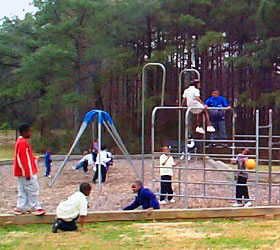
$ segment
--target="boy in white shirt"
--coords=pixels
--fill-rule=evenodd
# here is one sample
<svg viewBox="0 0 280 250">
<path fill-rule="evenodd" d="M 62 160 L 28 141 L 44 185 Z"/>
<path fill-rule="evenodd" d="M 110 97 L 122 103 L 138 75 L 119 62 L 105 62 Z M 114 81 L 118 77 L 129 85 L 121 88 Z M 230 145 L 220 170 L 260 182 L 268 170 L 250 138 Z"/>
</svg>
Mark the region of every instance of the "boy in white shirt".
<svg viewBox="0 0 280 250">
<path fill-rule="evenodd" d="M 95 168 L 94 166 L 95 172 L 95 173 L 92 179 L 92 182 L 95 183 L 98 178 L 99 164 L 100 161 L 101 175 L 101 181 L 103 184 L 106 180 L 106 166 L 109 161 L 111 161 L 111 159 L 112 158 L 108 157 L 108 154 L 106 150 L 106 146 L 102 146 L 101 149 L 101 150 L 97 155 L 95 163 Z"/>
<path fill-rule="evenodd" d="M 180 161 L 176 164 L 174 161 L 173 157 L 170 155 L 166 155 L 170 152 L 167 146 L 163 146 L 163 153 L 160 157 L 160 163 L 161 189 L 160 204 L 166 204 L 166 194 L 169 194 L 167 198 L 168 198 L 168 201 L 173 202 L 171 203 L 175 202 L 172 195 L 173 193 L 171 180 L 172 180 L 173 173 L 173 169 L 172 168 L 180 163 Z"/>
<path fill-rule="evenodd" d="M 191 109 L 192 114 L 197 114 L 197 123 L 196 132 L 198 133 L 205 134 L 205 132 L 203 128 L 202 127 L 202 115 L 204 115 L 206 119 L 207 131 L 208 132 L 215 132 L 215 128 L 211 125 L 211 123 L 207 109 L 208 108 L 204 104 L 200 98 L 200 92 L 199 88 L 201 83 L 197 80 L 193 80 L 190 84 L 190 86 L 186 89 L 185 90 L 183 94 L 183 99 L 182 106 L 185 106 L 194 108 L 196 109 Z"/>
<path fill-rule="evenodd" d="M 59 229 L 63 231 L 75 231 L 78 229 L 76 224 L 76 220 L 80 217 L 81 230 L 82 228 L 83 230 L 84 221 L 88 211 L 88 203 L 87 198 L 90 194 L 91 190 L 91 185 L 88 183 L 82 183 L 79 188 L 79 191 L 73 194 L 65 201 L 60 202 L 56 210 L 56 214 L 57 216 L 53 225 L 52 230 L 53 233 L 57 233 L 58 228 Z"/>
<path fill-rule="evenodd" d="M 84 173 L 86 173 L 88 170 L 88 166 L 90 165 L 94 165 L 94 157 L 92 152 L 90 153 L 87 152 L 89 151 L 84 151 L 83 154 L 83 158 L 79 161 L 77 165 L 72 167 L 74 169 L 72 170 L 77 170 L 81 168 L 83 168 Z"/>
</svg>

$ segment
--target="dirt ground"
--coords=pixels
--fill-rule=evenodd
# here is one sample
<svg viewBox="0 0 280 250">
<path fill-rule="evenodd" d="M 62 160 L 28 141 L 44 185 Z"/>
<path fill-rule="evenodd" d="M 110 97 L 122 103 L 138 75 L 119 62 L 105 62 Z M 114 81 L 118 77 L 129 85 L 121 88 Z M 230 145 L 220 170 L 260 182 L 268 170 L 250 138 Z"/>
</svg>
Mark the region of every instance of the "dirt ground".
<svg viewBox="0 0 280 250">
<path fill-rule="evenodd" d="M 134 200 L 134 195 L 131 191 L 130 185 L 137 177 L 125 160 L 114 160 L 114 166 L 110 167 L 107 177 L 106 183 L 102 185 L 102 190 L 97 190 L 97 185 L 93 185 L 93 190 L 89 198 L 90 211 L 101 211 L 120 210 L 130 203 Z M 91 167 L 85 175 L 82 170 L 73 170 L 72 166 L 76 164 L 76 161 L 69 161 L 58 179 L 53 188 L 47 187 L 51 179 L 44 177 L 45 168 L 42 161 L 39 164 L 39 172 L 38 177 L 40 185 L 40 198 L 42 206 L 48 212 L 55 212 L 56 207 L 60 201 L 64 200 L 78 189 L 80 182 L 90 182 L 93 174 Z M 7 213 L 11 213 L 12 209 L 16 206 L 17 194 L 17 181 L 12 172 L 12 165 L 0 166 L 0 191 L 0 214 Z M 233 201 L 227 200 L 216 200 L 192 198 L 188 200 L 188 208 L 223 207 L 227 207 L 232 205 Z M 222 185 L 209 185 L 206 189 L 206 196 L 225 197 L 234 197 L 234 186 Z M 206 180 L 219 181 L 229 181 L 229 177 L 223 172 L 208 172 L 206 176 Z M 150 188 L 152 187 L 151 168 L 151 160 L 145 160 L 145 186 Z M 199 170 L 193 170 L 188 172 L 188 182 L 198 182 L 203 180 L 203 172 Z M 204 193 L 202 185 L 192 184 L 188 184 L 188 195 L 197 195 L 202 196 Z M 259 191 L 260 201 L 260 205 L 267 205 L 268 188 L 260 186 Z M 161 208 L 184 208 L 184 199 L 176 197 L 176 202 L 161 206 Z M 279 196 L 279 187 L 272 187 L 272 205 L 277 205 Z M 61 165 L 61 161 L 53 162 L 52 175 L 54 175 L 57 169 Z M 250 197 L 254 199 L 255 193 L 255 186 L 249 187 Z M 201 162 L 197 161 L 191 163 L 193 168 L 202 168 Z M 174 182 L 173 187 L 175 194 L 179 194 L 179 184 Z M 141 160 L 133 160 L 140 172 Z M 159 183 L 155 183 L 155 192 L 159 192 Z M 174 170 L 175 176 L 173 178 L 178 180 L 178 170 Z M 158 168 L 154 179 L 159 179 Z M 181 183 L 181 194 L 184 194 L 184 187 Z M 184 174 L 181 173 L 182 179 Z"/>
</svg>

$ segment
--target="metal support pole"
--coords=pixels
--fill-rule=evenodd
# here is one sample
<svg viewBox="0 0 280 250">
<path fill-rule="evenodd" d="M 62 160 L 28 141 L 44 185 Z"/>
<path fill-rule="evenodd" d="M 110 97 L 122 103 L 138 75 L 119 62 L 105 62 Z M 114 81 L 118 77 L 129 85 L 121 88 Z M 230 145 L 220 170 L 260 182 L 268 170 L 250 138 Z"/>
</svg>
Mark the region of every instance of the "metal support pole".
<svg viewBox="0 0 280 250">
<path fill-rule="evenodd" d="M 152 140 L 151 141 L 151 145 L 152 161 L 152 189 L 154 192 L 154 185 L 155 175 L 154 171 L 155 163 L 154 164 L 155 158 L 154 154 L 155 150 L 155 116 L 157 109 L 154 109 L 152 113 L 152 117 L 151 120 L 152 124 L 151 133 Z"/>
<path fill-rule="evenodd" d="M 178 106 L 181 107 L 182 105 L 182 77 L 185 72 L 193 72 L 197 74 L 197 78 L 200 82 L 200 74 L 198 70 L 194 69 L 184 69 L 179 73 L 179 77 L 178 96 Z M 181 135 L 182 117 L 182 112 L 183 111 L 179 110 L 178 117 L 178 151 L 180 154 L 181 150 Z"/>
<path fill-rule="evenodd" d="M 166 71 L 164 65 L 160 63 L 148 63 L 146 64 L 145 64 L 142 70 L 142 143 L 141 147 L 142 163 L 142 174 L 141 174 L 143 186 L 144 184 L 144 147 L 145 143 L 144 139 L 145 129 L 145 120 L 144 122 L 145 116 L 145 104 L 144 106 L 145 98 L 145 69 L 149 66 L 158 66 L 162 68 L 163 72 L 162 90 L 161 105 L 162 107 L 164 104 L 165 85 L 166 79 Z"/>
<path fill-rule="evenodd" d="M 188 159 L 188 153 L 187 149 L 188 139 L 188 126 L 189 126 L 188 122 L 188 118 L 191 108 L 188 108 L 185 115 L 185 161 L 184 178 L 184 207 L 185 209 L 188 208 L 188 199 L 187 182 L 188 181 L 187 179 L 188 175 L 187 177 Z"/>
<path fill-rule="evenodd" d="M 54 177 L 51 181 L 49 185 L 49 187 L 52 187 L 58 177 L 61 173 L 66 164 L 69 159 L 71 154 L 78 142 L 81 136 L 85 130 L 87 126 L 88 125 L 84 122 L 83 122 L 75 139 L 67 155 L 62 164 L 56 173 Z"/>
<path fill-rule="evenodd" d="M 206 133 L 204 133 L 203 136 L 203 155 L 204 153 L 203 160 L 203 180 L 205 184 L 206 180 L 206 174 L 205 170 L 206 166 L 206 156 L 205 158 L 206 150 L 206 142 L 205 144 L 206 137 Z M 205 116 L 203 116 L 203 125 L 204 131 L 206 131 L 205 120 Z M 203 188 L 203 195 L 206 196 L 206 186 L 204 183 Z"/>
<path fill-rule="evenodd" d="M 98 117 L 98 151 L 99 156 L 98 167 L 98 189 L 101 190 L 101 177 L 102 179 L 101 174 L 101 154 L 100 156 L 101 148 L 101 143 L 102 139 L 101 137 L 102 135 L 101 124 L 102 126 L 101 121 L 101 117 L 99 117 L 100 116 L 101 116 L 99 113 Z"/>
<path fill-rule="evenodd" d="M 256 110 L 256 172 L 255 189 L 255 204 L 257 207 L 259 203 L 258 190 L 259 174 L 259 110 Z"/>
<path fill-rule="evenodd" d="M 269 167 L 269 190 L 268 194 L 269 198 L 269 205 L 271 205 L 271 198 L 272 186 L 271 188 L 272 180 L 272 142 L 273 127 L 272 118 L 272 111 L 270 108 L 269 113 L 269 138 L 268 145 L 269 149 L 268 153 L 269 163 L 268 161 Z"/>
</svg>

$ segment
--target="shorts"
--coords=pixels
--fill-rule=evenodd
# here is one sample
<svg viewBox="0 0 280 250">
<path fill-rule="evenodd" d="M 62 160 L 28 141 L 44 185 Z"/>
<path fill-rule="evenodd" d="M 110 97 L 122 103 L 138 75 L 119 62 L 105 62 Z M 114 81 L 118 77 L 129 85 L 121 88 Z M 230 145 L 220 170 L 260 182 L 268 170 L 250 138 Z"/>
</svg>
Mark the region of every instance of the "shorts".
<svg viewBox="0 0 280 250">
<path fill-rule="evenodd" d="M 204 105 L 197 101 L 192 101 L 194 102 L 189 102 L 187 106 L 192 108 L 191 111 L 191 113 L 196 114 L 200 114 L 204 109 Z"/>
</svg>

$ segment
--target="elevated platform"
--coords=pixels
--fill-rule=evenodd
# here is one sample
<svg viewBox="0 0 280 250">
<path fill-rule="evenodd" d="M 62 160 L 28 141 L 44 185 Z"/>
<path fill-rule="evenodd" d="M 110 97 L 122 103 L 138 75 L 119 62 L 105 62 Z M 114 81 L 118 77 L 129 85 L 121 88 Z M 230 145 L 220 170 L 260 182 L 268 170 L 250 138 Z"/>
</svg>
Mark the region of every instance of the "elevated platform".
<svg viewBox="0 0 280 250">
<path fill-rule="evenodd" d="M 87 217 L 86 221 L 91 223 L 98 222 L 129 221 L 138 221 L 145 220 L 150 221 L 173 220 L 202 219 L 225 218 L 256 218 L 273 219 L 280 218 L 280 206 L 274 206 L 268 207 L 266 206 L 264 207 L 236 208 L 225 208 L 203 209 L 178 209 L 172 210 L 128 211 L 116 211 L 98 212 L 90 213 Z M 17 225 L 32 224 L 52 224 L 55 218 L 55 214 L 46 214 L 45 216 L 23 215 L 19 216 L 4 214 L 0 215 L 0 225 L 8 225 L 13 224 Z"/>
</svg>

